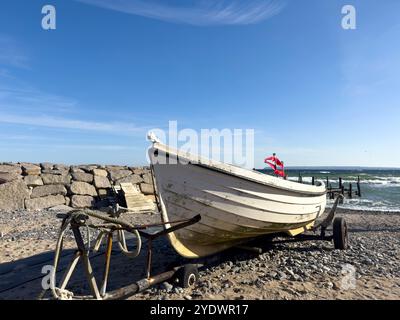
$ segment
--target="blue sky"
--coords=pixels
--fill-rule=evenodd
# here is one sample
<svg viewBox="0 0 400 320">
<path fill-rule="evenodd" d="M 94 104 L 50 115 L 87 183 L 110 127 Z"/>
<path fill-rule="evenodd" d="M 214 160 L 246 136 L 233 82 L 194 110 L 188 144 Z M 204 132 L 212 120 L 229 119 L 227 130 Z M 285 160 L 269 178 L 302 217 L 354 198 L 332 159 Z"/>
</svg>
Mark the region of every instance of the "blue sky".
<svg viewBox="0 0 400 320">
<path fill-rule="evenodd" d="M 167 128 L 169 120 L 177 120 L 180 129 L 222 128 L 251 128 L 255 129 L 256 167 L 262 167 L 263 157 L 276 151 L 287 165 L 326 165 L 400 166 L 400 40 L 400 4 L 398 0 L 329 1 L 311 0 L 187 1 L 95 0 L 69 1 L 3 0 L 0 12 L 0 161 L 29 161 L 36 162 L 145 164 L 146 134 L 150 128 Z M 353 4 L 357 11 L 357 30 L 344 30 L 341 26 L 341 7 L 346 4 Z M 46 4 L 55 5 L 57 12 L 57 29 L 46 31 L 41 28 L 42 8 Z"/>
</svg>

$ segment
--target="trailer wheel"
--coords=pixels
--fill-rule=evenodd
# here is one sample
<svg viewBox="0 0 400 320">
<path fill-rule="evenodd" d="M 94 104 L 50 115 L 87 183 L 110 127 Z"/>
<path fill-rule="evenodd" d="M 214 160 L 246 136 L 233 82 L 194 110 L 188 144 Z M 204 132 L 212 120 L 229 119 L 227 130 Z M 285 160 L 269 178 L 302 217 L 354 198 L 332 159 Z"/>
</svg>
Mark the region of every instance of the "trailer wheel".
<svg viewBox="0 0 400 320">
<path fill-rule="evenodd" d="M 334 219 L 333 226 L 333 235 L 334 245 L 335 249 L 346 250 L 348 246 L 348 233 L 346 220 L 342 217 L 339 217 Z"/>
<path fill-rule="evenodd" d="M 183 288 L 188 288 L 194 286 L 197 282 L 199 278 L 199 275 L 197 266 L 193 264 L 187 264 L 178 270 L 176 275 L 179 285 Z"/>
</svg>

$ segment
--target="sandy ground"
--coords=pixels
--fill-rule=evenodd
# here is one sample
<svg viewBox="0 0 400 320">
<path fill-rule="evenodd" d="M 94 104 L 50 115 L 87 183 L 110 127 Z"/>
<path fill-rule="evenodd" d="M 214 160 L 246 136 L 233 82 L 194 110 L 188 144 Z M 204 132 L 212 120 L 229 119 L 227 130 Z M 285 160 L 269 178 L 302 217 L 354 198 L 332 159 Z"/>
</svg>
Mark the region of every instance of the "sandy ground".
<svg viewBox="0 0 400 320">
<path fill-rule="evenodd" d="M 180 288 L 174 283 L 163 283 L 129 299 L 186 299 L 190 300 L 203 299 L 400 299 L 400 213 L 345 211 L 341 210 L 338 215 L 345 216 L 349 226 L 351 246 L 347 251 L 334 250 L 332 242 L 320 241 L 308 241 L 294 242 L 291 238 L 268 237 L 254 244 L 264 250 L 261 255 L 238 249 L 229 250 L 206 261 L 206 266 L 200 269 L 200 280 L 194 288 L 186 289 Z M 57 211 L 45 210 L 38 212 L 17 211 L 13 212 L 0 212 L 0 299 L 36 299 L 42 291 L 43 266 L 51 264 L 60 220 L 56 217 Z M 111 266 L 109 290 L 113 290 L 143 278 L 146 253 L 145 248 L 136 260 L 126 259 L 115 245 Z M 175 253 L 165 238 L 154 241 L 154 265 L 152 270 L 154 274 L 165 271 L 172 265 L 178 265 L 186 262 Z M 82 270 L 79 265 L 68 289 L 80 294 L 87 294 L 88 286 L 84 279 Z M 160 221 L 160 215 L 134 215 L 130 214 L 123 217 L 131 222 L 141 224 Z M 91 254 L 95 273 L 100 279 L 104 262 L 102 254 Z M 60 268 L 65 268 L 70 260 L 72 249 L 65 252 L 65 256 L 61 259 Z M 66 248 L 74 248 L 72 238 L 68 237 L 65 243 Z"/>
</svg>

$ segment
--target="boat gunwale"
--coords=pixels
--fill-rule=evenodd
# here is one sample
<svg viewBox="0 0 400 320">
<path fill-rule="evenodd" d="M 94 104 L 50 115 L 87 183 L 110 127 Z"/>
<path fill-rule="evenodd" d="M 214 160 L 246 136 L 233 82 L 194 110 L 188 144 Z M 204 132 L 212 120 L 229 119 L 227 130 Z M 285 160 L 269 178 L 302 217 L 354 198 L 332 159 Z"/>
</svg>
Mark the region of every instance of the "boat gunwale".
<svg viewBox="0 0 400 320">
<path fill-rule="evenodd" d="M 244 180 L 279 189 L 310 196 L 319 196 L 327 194 L 325 183 L 322 181 L 317 181 L 318 185 L 308 185 L 292 181 L 282 179 L 261 173 L 262 172 L 254 171 L 229 164 L 226 164 L 215 160 L 207 159 L 197 155 L 193 155 L 189 153 L 184 153 L 161 143 L 155 142 L 153 145 L 152 149 L 163 151 L 166 155 L 173 154 L 177 157 L 177 164 L 158 164 L 161 165 L 178 165 L 180 160 L 178 159 L 182 158 L 187 160 L 187 165 L 197 166 Z M 150 159 L 154 154 L 150 148 L 149 153 Z M 152 161 L 152 165 L 157 164 Z"/>
</svg>

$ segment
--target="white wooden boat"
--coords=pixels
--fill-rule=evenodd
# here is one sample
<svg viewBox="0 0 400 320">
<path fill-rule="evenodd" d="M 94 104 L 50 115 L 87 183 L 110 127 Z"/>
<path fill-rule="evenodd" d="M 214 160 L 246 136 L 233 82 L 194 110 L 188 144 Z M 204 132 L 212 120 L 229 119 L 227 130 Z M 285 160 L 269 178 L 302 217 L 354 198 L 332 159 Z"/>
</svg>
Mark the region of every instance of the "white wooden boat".
<svg viewBox="0 0 400 320">
<path fill-rule="evenodd" d="M 323 181 L 316 185 L 308 185 L 285 180 L 257 172 L 207 159 L 173 149 L 153 139 L 153 145 L 149 150 L 149 156 L 151 160 L 157 195 L 161 206 L 163 223 L 167 223 L 166 228 L 171 227 L 167 222 L 192 218 L 200 213 L 201 221 L 195 224 L 168 234 L 170 242 L 176 251 L 181 255 L 188 258 L 196 258 L 210 255 L 266 234 L 285 232 L 293 236 L 301 233 L 312 227 L 316 219 L 323 214 L 326 204 L 326 189 Z"/>
</svg>

